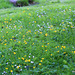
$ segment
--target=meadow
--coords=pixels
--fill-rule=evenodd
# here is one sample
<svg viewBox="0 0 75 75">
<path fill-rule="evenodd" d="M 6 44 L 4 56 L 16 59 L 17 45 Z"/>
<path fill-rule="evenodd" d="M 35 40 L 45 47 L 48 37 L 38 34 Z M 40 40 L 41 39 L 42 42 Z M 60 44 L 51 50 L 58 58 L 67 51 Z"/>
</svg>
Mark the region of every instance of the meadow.
<svg viewBox="0 0 75 75">
<path fill-rule="evenodd" d="M 37 0 L 35 1 L 40 3 L 38 4 L 29 6 L 21 7 L 14 7 L 11 3 L 7 2 L 6 4 L 4 0 L 1 0 L 0 1 L 2 1 L 0 7 L 0 75 L 75 75 L 75 5 L 75 0 L 62 0 L 62 2 L 60 2 L 52 0 Z"/>
</svg>

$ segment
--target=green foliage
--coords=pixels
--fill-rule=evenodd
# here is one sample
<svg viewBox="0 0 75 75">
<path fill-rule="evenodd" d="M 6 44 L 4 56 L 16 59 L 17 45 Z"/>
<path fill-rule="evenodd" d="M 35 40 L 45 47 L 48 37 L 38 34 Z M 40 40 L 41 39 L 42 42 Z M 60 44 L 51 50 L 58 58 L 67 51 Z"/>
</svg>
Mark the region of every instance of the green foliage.
<svg viewBox="0 0 75 75">
<path fill-rule="evenodd" d="M 16 7 L 7 9 L 0 9 L 0 75 L 18 75 L 16 74 L 25 75 L 63 75 L 70 75 L 75 74 L 75 36 L 75 25 L 74 27 L 75 22 L 74 13 L 74 9 L 75 1 L 74 1 L 70 3 L 67 0 L 67 3 L 63 2 L 64 3 L 51 3 L 50 0 L 39 0 L 39 5 L 23 7 L 19 8 Z"/>
</svg>

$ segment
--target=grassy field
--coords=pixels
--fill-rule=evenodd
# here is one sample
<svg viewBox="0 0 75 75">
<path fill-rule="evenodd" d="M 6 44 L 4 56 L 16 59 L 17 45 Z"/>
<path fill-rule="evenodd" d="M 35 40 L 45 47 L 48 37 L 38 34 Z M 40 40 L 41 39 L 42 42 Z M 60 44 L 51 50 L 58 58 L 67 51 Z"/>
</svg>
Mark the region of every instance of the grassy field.
<svg viewBox="0 0 75 75">
<path fill-rule="evenodd" d="M 75 75 L 75 5 L 75 0 L 68 0 L 64 1 L 62 0 L 62 3 L 57 1 L 52 0 L 37 0 L 35 1 L 40 3 L 38 4 L 33 6 L 19 7 L 15 7 L 11 4 L 8 1 L 5 6 L 5 2 L 3 2 L 3 0 L 0 0 L 1 1 L 2 1 L 0 7 L 0 75 Z"/>
</svg>

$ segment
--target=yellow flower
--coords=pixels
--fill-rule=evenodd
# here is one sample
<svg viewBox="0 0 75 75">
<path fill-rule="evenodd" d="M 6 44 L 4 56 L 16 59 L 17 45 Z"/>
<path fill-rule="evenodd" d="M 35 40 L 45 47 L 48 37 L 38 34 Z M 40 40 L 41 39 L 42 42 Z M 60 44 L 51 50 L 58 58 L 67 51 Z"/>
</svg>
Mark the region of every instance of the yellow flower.
<svg viewBox="0 0 75 75">
<path fill-rule="evenodd" d="M 20 41 L 17 42 L 20 43 Z"/>
<path fill-rule="evenodd" d="M 23 14 L 25 11 L 24 9 Z"/>
<path fill-rule="evenodd" d="M 16 54 L 16 52 L 12 52 L 15 54 Z"/>
<path fill-rule="evenodd" d="M 62 48 L 61 47 L 61 49 L 62 49 Z"/>
<path fill-rule="evenodd" d="M 11 37 L 14 38 L 14 36 Z"/>
<path fill-rule="evenodd" d="M 46 49 L 45 51 L 47 51 Z"/>
<path fill-rule="evenodd" d="M 21 34 L 21 32 L 18 33 Z"/>
<path fill-rule="evenodd" d="M 13 64 L 12 67 L 14 67 Z"/>
<path fill-rule="evenodd" d="M 43 57 L 42 60 L 44 59 Z"/>
<path fill-rule="evenodd" d="M 10 21 L 12 20 L 11 18 Z"/>
<path fill-rule="evenodd" d="M 51 55 L 52 57 L 52 54 Z"/>
<path fill-rule="evenodd" d="M 42 60 L 41 61 L 42 63 Z"/>
<path fill-rule="evenodd" d="M 18 59 L 20 59 L 19 57 Z"/>
<path fill-rule="evenodd" d="M 65 29 L 62 30 L 65 31 Z"/>
<path fill-rule="evenodd" d="M 59 52 L 58 50 L 57 52 Z"/>
<path fill-rule="evenodd" d="M 35 43 L 31 44 L 34 45 L 34 44 Z"/>
<path fill-rule="evenodd" d="M 24 43 L 27 44 L 27 42 Z"/>
<path fill-rule="evenodd" d="M 42 47 L 44 47 L 43 44 Z"/>
<path fill-rule="evenodd" d="M 64 45 L 63 48 L 66 48 Z"/>
<path fill-rule="evenodd" d="M 3 45 L 8 45 L 6 43 Z"/>
<path fill-rule="evenodd" d="M 51 19 L 51 18 L 50 17 L 50 19 Z"/>
<path fill-rule="evenodd" d="M 6 29 L 8 28 L 7 26 Z"/>
<path fill-rule="evenodd" d="M 4 36 L 3 35 L 3 37 L 4 37 Z"/>
<path fill-rule="evenodd" d="M 61 23 L 64 24 L 64 22 Z"/>
<path fill-rule="evenodd" d="M 56 32 L 58 31 L 53 31 Z"/>
<path fill-rule="evenodd" d="M 8 70 L 8 68 L 4 68 L 7 70 Z"/>
<path fill-rule="evenodd" d="M 38 64 L 41 65 L 41 63 Z"/>
<path fill-rule="evenodd" d="M 64 54 L 66 53 L 65 51 Z"/>
<path fill-rule="evenodd" d="M 8 32 L 9 31 L 5 32 L 8 33 Z"/>
<path fill-rule="evenodd" d="M 23 56 L 26 57 L 26 55 Z"/>
<path fill-rule="evenodd" d="M 50 44 L 48 43 L 47 43 L 48 45 Z"/>
<path fill-rule="evenodd" d="M 24 61 L 27 62 L 27 59 Z"/>
<path fill-rule="evenodd" d="M 35 21 L 34 21 L 35 23 L 37 22 Z"/>
<path fill-rule="evenodd" d="M 12 40 L 11 38 L 10 40 Z"/>
<path fill-rule="evenodd" d="M 75 54 L 75 51 L 74 52 Z"/>
<path fill-rule="evenodd" d="M 12 64 L 14 63 L 13 61 Z"/>
<path fill-rule="evenodd" d="M 10 72 L 13 72 L 11 69 Z"/>
<path fill-rule="evenodd" d="M 35 68 L 35 67 L 36 66 L 32 67 Z"/>
<path fill-rule="evenodd" d="M 19 66 L 17 66 L 17 69 L 19 69 Z"/>
<path fill-rule="evenodd" d="M 25 35 L 22 36 L 25 37 Z"/>
<path fill-rule="evenodd" d="M 21 59 L 24 60 L 23 56 Z"/>
<path fill-rule="evenodd" d="M 57 48 L 57 47 L 58 46 L 54 47 Z"/>
<path fill-rule="evenodd" d="M 47 47 L 46 45 L 45 47 Z"/>
<path fill-rule="evenodd" d="M 31 13 L 28 14 L 31 16 Z"/>
<path fill-rule="evenodd" d="M 59 46 L 58 45 L 58 47 L 59 47 Z"/>
<path fill-rule="evenodd" d="M 27 61 L 30 62 L 30 59 Z"/>
<path fill-rule="evenodd" d="M 46 36 L 48 36 L 47 32 L 45 35 Z"/>
<path fill-rule="evenodd" d="M 15 39 L 14 41 L 16 41 Z"/>
<path fill-rule="evenodd" d="M 42 34 L 42 32 L 39 33 Z"/>
</svg>

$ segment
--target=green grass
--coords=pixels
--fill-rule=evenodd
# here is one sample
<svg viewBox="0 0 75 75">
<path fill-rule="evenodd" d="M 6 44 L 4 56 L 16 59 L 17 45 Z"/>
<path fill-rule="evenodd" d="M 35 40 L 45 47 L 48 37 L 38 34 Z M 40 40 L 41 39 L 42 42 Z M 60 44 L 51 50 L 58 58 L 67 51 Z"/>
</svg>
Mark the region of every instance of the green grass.
<svg viewBox="0 0 75 75">
<path fill-rule="evenodd" d="M 18 74 L 23 75 L 74 75 L 75 73 L 75 17 L 74 19 L 75 14 L 75 10 L 74 6 L 75 2 L 74 0 L 73 1 L 67 0 L 66 2 L 58 3 L 57 2 L 53 3 L 49 0 L 39 0 L 39 2 L 40 4 L 34 6 L 18 7 L 14 7 L 5 9 L 1 8 L 0 11 L 0 75 L 4 74 L 4 72 L 7 72 L 6 75 L 14 75 Z"/>
</svg>

